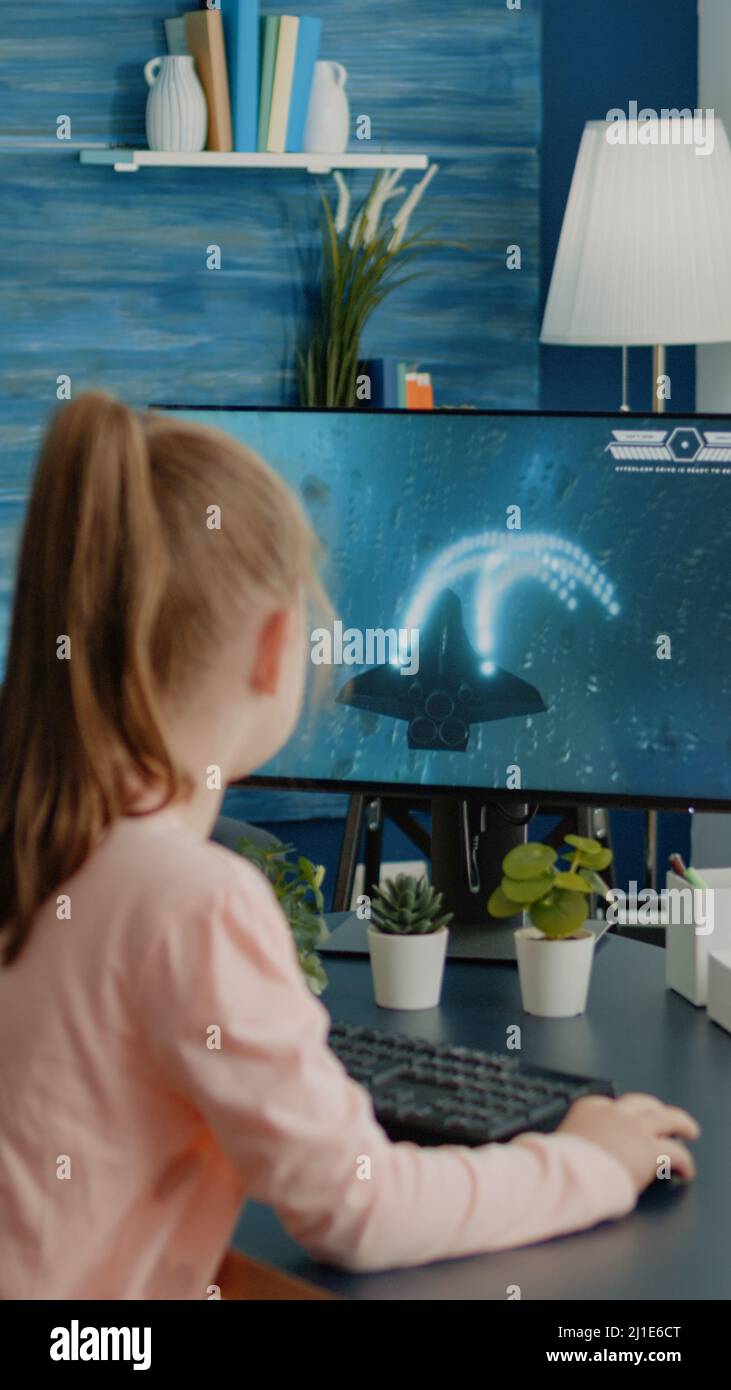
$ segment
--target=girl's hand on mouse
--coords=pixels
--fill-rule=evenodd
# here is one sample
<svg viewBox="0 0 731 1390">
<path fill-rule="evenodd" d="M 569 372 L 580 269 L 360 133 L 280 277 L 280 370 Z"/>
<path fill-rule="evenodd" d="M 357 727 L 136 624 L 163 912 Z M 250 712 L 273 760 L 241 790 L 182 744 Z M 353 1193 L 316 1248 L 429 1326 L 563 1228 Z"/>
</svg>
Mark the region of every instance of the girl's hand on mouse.
<svg viewBox="0 0 731 1390">
<path fill-rule="evenodd" d="M 576 1134 L 596 1144 L 612 1155 L 627 1169 L 638 1191 L 642 1191 L 654 1181 L 663 1155 L 670 1160 L 672 1173 L 686 1179 L 695 1177 L 695 1163 L 683 1140 L 696 1140 L 701 1132 L 692 1116 L 682 1109 L 667 1105 L 650 1095 L 629 1092 L 617 1100 L 596 1096 L 583 1097 L 572 1105 L 557 1132 Z"/>
</svg>

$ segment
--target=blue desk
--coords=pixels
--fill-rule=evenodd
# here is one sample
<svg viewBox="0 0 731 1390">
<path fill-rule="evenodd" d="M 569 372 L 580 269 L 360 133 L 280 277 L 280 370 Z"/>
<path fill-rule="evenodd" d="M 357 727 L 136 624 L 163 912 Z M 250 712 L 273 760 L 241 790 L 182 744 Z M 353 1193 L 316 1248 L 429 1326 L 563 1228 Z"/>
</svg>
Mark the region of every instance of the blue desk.
<svg viewBox="0 0 731 1390">
<path fill-rule="evenodd" d="M 272 1212 L 250 1205 L 235 1234 L 238 1249 L 353 1299 L 505 1300 L 507 1286 L 519 1284 L 523 1300 L 628 1300 L 727 1299 L 731 1297 L 731 1036 L 707 1020 L 707 1015 L 664 987 L 664 950 L 609 936 L 598 947 L 587 1014 L 577 1020 L 545 1021 L 522 1014 L 516 967 L 502 964 L 448 962 L 442 1007 L 422 1013 L 394 1013 L 377 1009 L 373 1001 L 369 965 L 365 960 L 327 958 L 330 985 L 324 999 L 334 1018 L 451 1042 L 503 1051 L 508 1026 L 520 1024 L 525 1060 L 564 1070 L 613 1079 L 619 1091 L 646 1090 L 691 1110 L 703 1128 L 695 1150 L 699 1173 L 695 1183 L 682 1191 L 659 1184 L 643 1196 L 636 1212 L 624 1220 L 533 1247 L 377 1275 L 350 1275 L 314 1264 L 284 1232 Z"/>
</svg>

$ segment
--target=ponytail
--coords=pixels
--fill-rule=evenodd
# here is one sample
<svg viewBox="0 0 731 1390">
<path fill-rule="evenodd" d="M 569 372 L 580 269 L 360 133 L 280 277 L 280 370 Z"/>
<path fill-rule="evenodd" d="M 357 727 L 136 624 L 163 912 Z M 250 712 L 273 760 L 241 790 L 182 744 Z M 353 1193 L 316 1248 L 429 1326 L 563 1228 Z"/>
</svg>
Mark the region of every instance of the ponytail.
<svg viewBox="0 0 731 1390">
<path fill-rule="evenodd" d="M 84 862 L 107 824 L 125 811 L 129 774 L 162 783 L 165 803 L 182 792 L 186 783 L 164 740 L 152 666 L 153 636 L 167 577 L 167 552 L 151 482 L 148 446 L 142 421 L 118 401 L 102 393 L 89 393 L 58 413 L 43 447 L 22 537 L 5 681 L 0 694 L 0 923 L 7 923 L 3 957 L 8 964 L 18 955 L 37 907 Z"/>
<path fill-rule="evenodd" d="M 0 920 L 6 964 L 18 957 L 36 911 L 83 864 L 108 824 L 129 813 L 135 793 L 153 787 L 161 794 L 157 809 L 192 794 L 193 778 L 174 758 L 165 736 L 164 697 L 184 698 L 212 652 L 265 603 L 291 604 L 302 589 L 322 612 L 328 605 L 315 573 L 317 542 L 294 495 L 260 458 L 222 432 L 155 414 L 138 415 L 105 393 L 89 393 L 61 410 L 52 424 L 41 453 L 22 538 L 5 679 L 0 696 Z M 213 529 L 206 522 L 214 502 L 223 524 Z"/>
</svg>

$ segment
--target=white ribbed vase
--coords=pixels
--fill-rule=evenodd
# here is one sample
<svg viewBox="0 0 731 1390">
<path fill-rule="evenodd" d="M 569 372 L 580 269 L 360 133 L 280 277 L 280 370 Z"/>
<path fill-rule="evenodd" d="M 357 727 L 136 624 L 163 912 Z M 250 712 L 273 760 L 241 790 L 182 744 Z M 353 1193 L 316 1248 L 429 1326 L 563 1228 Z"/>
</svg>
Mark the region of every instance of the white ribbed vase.
<svg viewBox="0 0 731 1390">
<path fill-rule="evenodd" d="M 146 110 L 146 133 L 150 150 L 162 152 L 198 152 L 204 149 L 207 137 L 208 115 L 205 95 L 195 69 L 192 55 L 173 55 L 153 58 L 145 65 L 144 74 L 150 88 Z"/>
</svg>

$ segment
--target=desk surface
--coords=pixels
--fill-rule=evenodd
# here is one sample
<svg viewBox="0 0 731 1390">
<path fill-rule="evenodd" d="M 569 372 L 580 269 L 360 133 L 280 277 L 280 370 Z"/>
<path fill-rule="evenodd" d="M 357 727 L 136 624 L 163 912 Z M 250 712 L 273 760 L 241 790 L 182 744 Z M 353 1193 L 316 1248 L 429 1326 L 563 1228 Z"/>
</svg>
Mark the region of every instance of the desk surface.
<svg viewBox="0 0 731 1390">
<path fill-rule="evenodd" d="M 649 1091 L 692 1111 L 704 1131 L 695 1148 L 699 1176 L 694 1184 L 680 1191 L 660 1184 L 644 1194 L 635 1213 L 623 1220 L 532 1247 L 376 1275 L 351 1275 L 317 1265 L 287 1236 L 272 1212 L 251 1204 L 237 1228 L 235 1246 L 253 1256 L 354 1299 L 503 1300 L 508 1285 L 520 1285 L 522 1299 L 599 1300 L 728 1299 L 731 1295 L 731 1201 L 728 1194 L 731 1163 L 731 1036 L 707 1019 L 706 1013 L 664 988 L 664 950 L 609 936 L 597 949 L 587 1015 L 564 1021 L 538 1020 L 522 1013 L 516 967 L 505 964 L 448 962 L 441 1008 L 412 1014 L 380 1010 L 373 1003 L 369 963 L 365 960 L 327 958 L 330 985 L 323 999 L 335 1019 L 491 1050 L 504 1050 L 507 1027 L 520 1024 L 525 1061 L 613 1080 L 618 1091 Z"/>
</svg>

